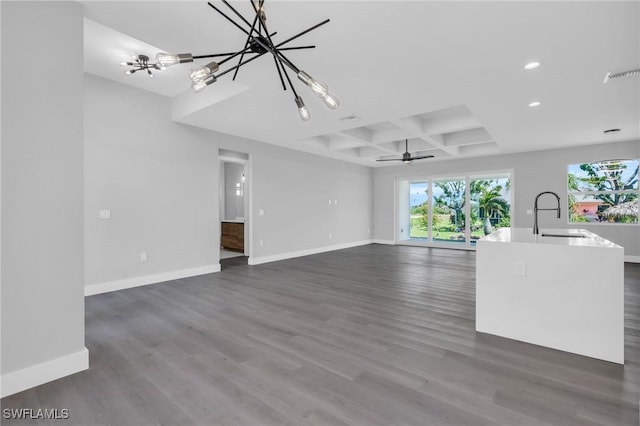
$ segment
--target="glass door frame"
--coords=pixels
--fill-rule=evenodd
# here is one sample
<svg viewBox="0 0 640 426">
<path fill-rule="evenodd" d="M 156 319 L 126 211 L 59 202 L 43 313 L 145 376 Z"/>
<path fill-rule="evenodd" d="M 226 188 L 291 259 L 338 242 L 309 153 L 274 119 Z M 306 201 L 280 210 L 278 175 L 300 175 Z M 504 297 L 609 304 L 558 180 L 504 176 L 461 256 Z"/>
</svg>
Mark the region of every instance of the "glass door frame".
<svg viewBox="0 0 640 426">
<path fill-rule="evenodd" d="M 469 172 L 447 175 L 433 175 L 417 177 L 395 177 L 395 183 L 394 234 L 394 243 L 400 245 L 407 245 L 471 250 L 475 250 L 475 244 L 471 244 L 471 193 L 470 182 L 487 177 L 487 179 L 508 178 L 510 182 L 509 200 L 510 212 L 510 228 L 514 227 L 514 196 L 515 181 L 513 169 L 500 169 L 502 170 Z M 463 211 L 465 219 L 465 242 L 461 244 L 433 241 L 433 226 L 434 196 L 433 191 L 434 181 L 445 181 L 454 180 L 465 181 L 465 201 Z M 405 228 L 410 227 L 410 213 L 406 215 L 408 219 L 400 219 L 400 212 L 409 210 L 409 188 L 412 183 L 427 183 L 428 220 L 427 227 L 427 238 L 423 240 L 410 238 L 410 228 L 405 232 Z M 401 194 L 404 186 L 406 195 Z"/>
</svg>

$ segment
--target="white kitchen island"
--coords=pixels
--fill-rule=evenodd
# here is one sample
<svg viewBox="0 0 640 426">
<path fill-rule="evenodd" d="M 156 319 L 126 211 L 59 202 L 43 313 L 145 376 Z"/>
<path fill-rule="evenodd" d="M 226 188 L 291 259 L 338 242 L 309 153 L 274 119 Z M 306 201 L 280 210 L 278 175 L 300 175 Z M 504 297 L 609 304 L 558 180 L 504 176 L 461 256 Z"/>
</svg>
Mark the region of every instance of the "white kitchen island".
<svg viewBox="0 0 640 426">
<path fill-rule="evenodd" d="M 539 235 L 533 235 L 532 228 L 503 228 L 478 240 L 476 252 L 476 331 L 518 340 L 622 364 L 624 363 L 624 248 L 584 229 L 553 229 L 541 230 Z"/>
</svg>

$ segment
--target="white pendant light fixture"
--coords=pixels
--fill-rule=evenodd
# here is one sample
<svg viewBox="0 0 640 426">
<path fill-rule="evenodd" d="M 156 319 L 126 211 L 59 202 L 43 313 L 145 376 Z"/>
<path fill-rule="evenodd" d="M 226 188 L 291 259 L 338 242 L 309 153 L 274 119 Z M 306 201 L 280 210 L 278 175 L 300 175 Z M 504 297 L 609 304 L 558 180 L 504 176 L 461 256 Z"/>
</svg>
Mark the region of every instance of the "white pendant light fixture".
<svg viewBox="0 0 640 426">
<path fill-rule="evenodd" d="M 272 39 L 276 32 L 269 32 L 266 23 L 266 15 L 264 7 L 264 0 L 249 0 L 253 10 L 252 23 L 248 20 L 226 0 L 221 1 L 232 13 L 231 17 L 209 1 L 207 4 L 247 36 L 243 48 L 235 52 L 211 54 L 195 56 L 190 53 L 182 54 L 160 53 L 156 56 L 157 63 L 162 67 L 166 67 L 189 62 L 199 59 L 212 58 L 223 58 L 218 62 L 211 62 L 203 66 L 192 68 L 188 73 L 194 92 L 200 92 L 210 85 L 216 82 L 218 78 L 234 70 L 233 81 L 241 67 L 266 54 L 270 54 L 273 58 L 283 90 L 290 89 L 293 93 L 294 99 L 300 118 L 304 121 L 310 120 L 310 114 L 308 109 L 292 83 L 289 72 L 293 72 L 312 92 L 318 96 L 327 107 L 333 110 L 337 109 L 340 104 L 339 100 L 334 94 L 330 93 L 326 84 L 316 80 L 307 73 L 301 70 L 288 59 L 283 52 L 291 50 L 312 49 L 314 45 L 298 46 L 287 46 L 290 42 L 330 21 L 327 19 L 283 41 L 277 42 Z M 229 61 L 239 56 L 236 64 L 220 72 L 220 67 Z"/>
</svg>

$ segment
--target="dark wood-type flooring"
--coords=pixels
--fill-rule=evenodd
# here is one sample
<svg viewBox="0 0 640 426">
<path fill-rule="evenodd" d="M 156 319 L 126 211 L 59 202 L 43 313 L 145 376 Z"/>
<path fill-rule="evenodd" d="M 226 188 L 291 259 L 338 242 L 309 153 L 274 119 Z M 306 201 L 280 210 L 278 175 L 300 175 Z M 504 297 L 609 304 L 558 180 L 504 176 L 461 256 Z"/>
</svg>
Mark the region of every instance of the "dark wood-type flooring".
<svg viewBox="0 0 640 426">
<path fill-rule="evenodd" d="M 625 264 L 625 311 L 626 366 L 622 366 L 484 334 L 474 332 L 475 252 L 395 246 L 371 245 L 250 267 L 239 261 L 224 263 L 223 272 L 88 297 L 86 301 L 86 345 L 90 352 L 90 370 L 2 399 L 3 408 L 68 408 L 71 418 L 48 422 L 55 425 L 346 425 L 637 425 L 640 393 L 640 264 Z M 30 422 L 3 420 L 3 425 L 26 424 Z"/>
</svg>

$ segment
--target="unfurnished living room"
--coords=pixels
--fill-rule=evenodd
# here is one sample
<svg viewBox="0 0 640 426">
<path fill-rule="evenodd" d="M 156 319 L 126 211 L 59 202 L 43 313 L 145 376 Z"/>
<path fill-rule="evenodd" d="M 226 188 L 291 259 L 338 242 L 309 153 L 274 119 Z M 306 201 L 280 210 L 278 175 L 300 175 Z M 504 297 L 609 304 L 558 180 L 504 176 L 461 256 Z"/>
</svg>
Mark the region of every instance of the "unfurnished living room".
<svg viewBox="0 0 640 426">
<path fill-rule="evenodd" d="M 640 420 L 640 1 L 298 1 L 272 0 L 132 1 L 4 1 L 0 2 L 1 39 L 0 252 L 0 422 L 4 425 L 239 425 L 638 425 Z"/>
</svg>

